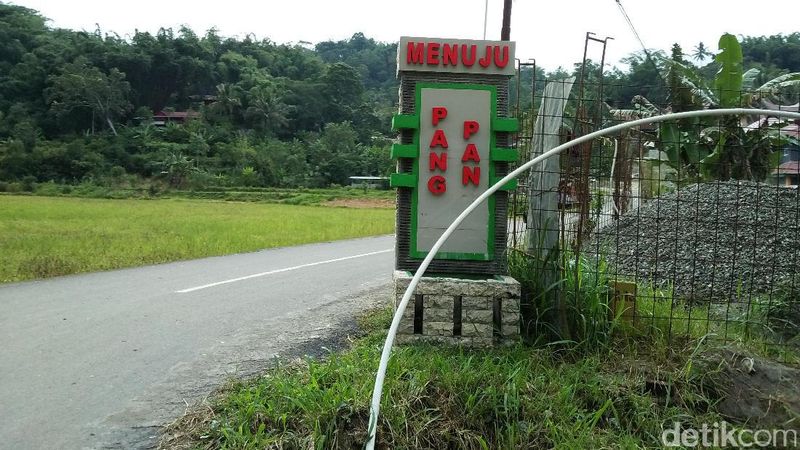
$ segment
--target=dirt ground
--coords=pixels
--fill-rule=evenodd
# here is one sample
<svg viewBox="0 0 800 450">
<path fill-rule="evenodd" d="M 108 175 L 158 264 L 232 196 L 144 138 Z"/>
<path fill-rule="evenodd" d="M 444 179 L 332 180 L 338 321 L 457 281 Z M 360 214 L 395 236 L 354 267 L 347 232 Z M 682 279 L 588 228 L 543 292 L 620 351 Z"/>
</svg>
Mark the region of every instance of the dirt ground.
<svg viewBox="0 0 800 450">
<path fill-rule="evenodd" d="M 800 430 L 800 369 L 736 350 L 727 348 L 702 355 L 699 362 L 700 369 L 708 375 L 708 385 L 718 392 L 720 400 L 715 406 L 716 410 L 724 416 L 737 423 L 766 428 L 783 428 Z"/>
</svg>

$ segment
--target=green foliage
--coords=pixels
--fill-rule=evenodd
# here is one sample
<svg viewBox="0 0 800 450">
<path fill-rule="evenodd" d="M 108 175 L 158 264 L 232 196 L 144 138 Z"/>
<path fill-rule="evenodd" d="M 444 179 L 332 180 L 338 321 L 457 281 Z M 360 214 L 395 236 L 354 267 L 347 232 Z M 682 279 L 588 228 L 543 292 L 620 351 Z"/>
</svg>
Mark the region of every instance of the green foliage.
<svg viewBox="0 0 800 450">
<path fill-rule="evenodd" d="M 130 88 L 129 83 L 125 79 L 125 74 L 113 67 L 107 75 L 89 63 L 86 59 L 81 57 L 74 62 L 64 66 L 58 75 L 50 76 L 51 87 L 49 91 L 48 100 L 52 111 L 60 117 L 72 114 L 77 110 L 86 109 L 91 110 L 91 128 L 94 132 L 95 117 L 103 119 L 113 133 L 117 133 L 112 121 L 128 111 L 130 107 L 127 98 Z"/>
<path fill-rule="evenodd" d="M 192 161 L 193 170 L 169 181 L 176 186 L 238 183 L 243 167 L 253 167 L 259 176 L 247 181 L 258 186 L 293 187 L 345 184 L 349 175 L 383 175 L 393 170 L 388 155 L 391 139 L 389 119 L 396 110 L 396 44 L 381 43 L 357 33 L 347 40 L 320 42 L 313 49 L 246 37 L 242 39 L 221 37 L 213 28 L 200 36 L 188 28 L 162 29 L 158 33 L 137 32 L 127 40 L 99 29 L 92 33 L 49 28 L 45 19 L 33 10 L 0 2 L 0 179 L 12 183 L 33 175 L 39 182 L 78 183 L 85 179 L 108 180 L 110 167 L 122 167 L 128 175 L 159 177 L 170 155 L 180 155 Z M 585 73 L 586 105 L 599 105 L 600 100 L 619 110 L 632 98 L 650 98 L 658 104 L 671 100 L 674 111 L 715 105 L 716 98 L 677 47 L 671 59 L 656 51 L 627 58 L 628 70 L 605 70 L 603 98 L 595 98 L 601 66 L 589 60 Z M 762 100 L 797 102 L 800 79 L 797 74 L 796 50 L 800 33 L 794 35 L 744 39 L 741 49 L 745 61 L 759 70 L 747 72 L 746 83 L 761 84 L 763 94 L 741 99 L 744 103 Z M 519 88 L 512 82 L 512 99 L 518 97 L 523 111 L 540 103 L 544 77 L 557 78 L 579 73 L 580 66 L 547 72 L 539 68 L 523 67 Z M 166 111 L 195 111 L 200 116 L 186 123 L 159 127 L 152 123 L 153 112 Z M 695 167 L 704 154 L 686 146 L 676 153 Z M 704 57 L 707 48 L 699 46 L 695 54 Z M 345 138 L 331 146 L 332 135 Z M 591 117 L 600 111 L 591 106 L 587 112 Z M 670 70 L 668 83 L 661 75 Z"/>
<path fill-rule="evenodd" d="M 31 9 L 0 3 L 0 37 L 0 166 L 0 180 L 15 180 L 34 175 L 39 181 L 78 182 L 87 177 L 105 180 L 111 167 L 122 167 L 126 173 L 147 177 L 165 175 L 168 184 L 182 188 L 190 178 L 195 186 L 203 179 L 215 185 L 220 176 L 233 184 L 241 181 L 259 186 L 325 186 L 346 183 L 348 176 L 387 172 L 392 165 L 388 158 L 390 106 L 396 93 L 387 88 L 395 84 L 394 45 L 378 43 L 359 34 L 347 41 L 320 43 L 318 50 L 276 44 L 268 40 L 221 38 L 213 29 L 200 37 L 189 29 L 162 29 L 157 33 L 137 32 L 128 40 L 97 31 L 93 33 L 48 28 L 44 19 Z M 153 111 L 196 111 L 202 115 L 186 124 L 168 123 L 163 127 L 152 124 Z M 336 127 L 327 131 L 328 124 L 346 123 L 351 131 L 342 149 L 328 149 Z M 243 167 L 252 167 L 258 176 L 240 177 Z M 194 170 L 208 174 L 194 176 Z M 375 136 L 381 144 L 372 144 Z"/>
<path fill-rule="evenodd" d="M 698 119 L 664 123 L 659 125 L 659 143 L 673 168 L 688 178 L 699 178 L 719 180 L 738 179 L 764 181 L 779 161 L 780 153 L 774 149 L 780 149 L 785 142 L 779 131 L 780 125 L 763 127 L 755 131 L 745 131 L 737 117 L 727 117 L 716 123 L 710 121 L 702 122 Z M 672 111 L 682 111 L 704 108 L 731 108 L 756 105 L 762 99 L 783 101 L 781 95 L 800 83 L 800 74 L 787 74 L 768 81 L 759 88 L 752 90 L 761 73 L 756 67 L 744 72 L 743 65 L 743 50 L 736 37 L 726 33 L 719 40 L 720 51 L 714 59 L 720 67 L 714 80 L 714 89 L 708 88 L 702 74 L 681 59 L 680 52 L 674 52 L 673 57 L 662 61 L 667 70 Z"/>
<path fill-rule="evenodd" d="M 721 108 L 732 108 L 740 106 L 740 100 L 742 96 L 743 61 L 742 49 L 736 37 L 730 34 L 726 33 L 721 36 L 719 43 L 720 53 L 717 54 L 715 60 L 721 65 L 715 80 L 715 88 L 718 94 L 718 103 Z"/>
<path fill-rule="evenodd" d="M 571 348 L 595 351 L 609 344 L 616 321 L 610 311 L 610 293 L 605 261 L 591 260 L 584 257 L 576 257 L 570 252 L 548 252 L 545 260 L 540 256 L 513 250 L 509 254 L 509 274 L 521 282 L 523 294 L 523 331 L 528 342 L 540 344 L 567 346 Z"/>
</svg>

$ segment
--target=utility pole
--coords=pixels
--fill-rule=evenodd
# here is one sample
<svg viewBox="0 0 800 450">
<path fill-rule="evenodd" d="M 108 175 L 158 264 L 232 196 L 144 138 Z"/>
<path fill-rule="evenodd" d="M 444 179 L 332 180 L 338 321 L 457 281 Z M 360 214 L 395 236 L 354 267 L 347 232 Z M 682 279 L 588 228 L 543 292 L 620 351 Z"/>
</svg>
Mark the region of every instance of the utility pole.
<svg viewBox="0 0 800 450">
<path fill-rule="evenodd" d="M 509 41 L 510 39 L 511 9 L 512 11 L 512 0 L 504 0 L 503 15 L 503 19 L 501 33 L 501 41 Z"/>
</svg>

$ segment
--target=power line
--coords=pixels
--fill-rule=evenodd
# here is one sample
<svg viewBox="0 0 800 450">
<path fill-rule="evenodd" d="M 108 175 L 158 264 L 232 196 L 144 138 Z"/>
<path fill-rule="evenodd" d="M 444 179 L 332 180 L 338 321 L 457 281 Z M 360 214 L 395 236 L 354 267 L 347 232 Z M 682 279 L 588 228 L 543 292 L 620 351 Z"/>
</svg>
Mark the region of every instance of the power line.
<svg viewBox="0 0 800 450">
<path fill-rule="evenodd" d="M 645 53 L 649 59 L 649 54 L 648 50 L 636 29 L 629 16 L 623 6 L 620 0 L 615 0 L 624 18 L 628 24 L 635 37 L 639 43 Z"/>
<path fill-rule="evenodd" d="M 650 62 L 658 75 L 659 80 L 663 82 L 666 87 L 669 84 L 653 59 L 648 49 L 641 38 L 628 14 L 627 13 L 620 0 L 615 0 L 616 4 L 618 5 L 619 9 L 630 28 L 635 37 L 639 43 L 646 57 L 646 60 Z"/>
</svg>

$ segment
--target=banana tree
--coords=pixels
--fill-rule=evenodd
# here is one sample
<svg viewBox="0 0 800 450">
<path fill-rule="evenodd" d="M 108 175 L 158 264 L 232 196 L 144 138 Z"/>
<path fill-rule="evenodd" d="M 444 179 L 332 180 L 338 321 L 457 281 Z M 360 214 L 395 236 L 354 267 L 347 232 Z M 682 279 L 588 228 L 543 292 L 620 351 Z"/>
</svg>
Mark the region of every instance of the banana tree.
<svg viewBox="0 0 800 450">
<path fill-rule="evenodd" d="M 739 118 L 730 117 L 723 119 L 712 127 L 697 121 L 689 123 L 663 123 L 660 128 L 660 141 L 672 164 L 680 171 L 705 178 L 725 180 L 733 178 L 763 181 L 780 158 L 772 152 L 775 145 L 786 140 L 780 134 L 779 127 L 764 127 L 756 131 L 745 131 Z M 689 102 L 689 109 L 753 107 L 766 100 L 780 100 L 781 94 L 788 88 L 800 85 L 800 73 L 791 73 L 775 78 L 754 89 L 755 82 L 760 74 L 755 68 L 744 72 L 742 49 L 736 37 L 726 33 L 719 40 L 719 52 L 714 59 L 720 66 L 712 88 L 689 66 L 673 59 L 663 61 L 668 73 L 673 99 L 679 98 L 684 102 Z"/>
</svg>

